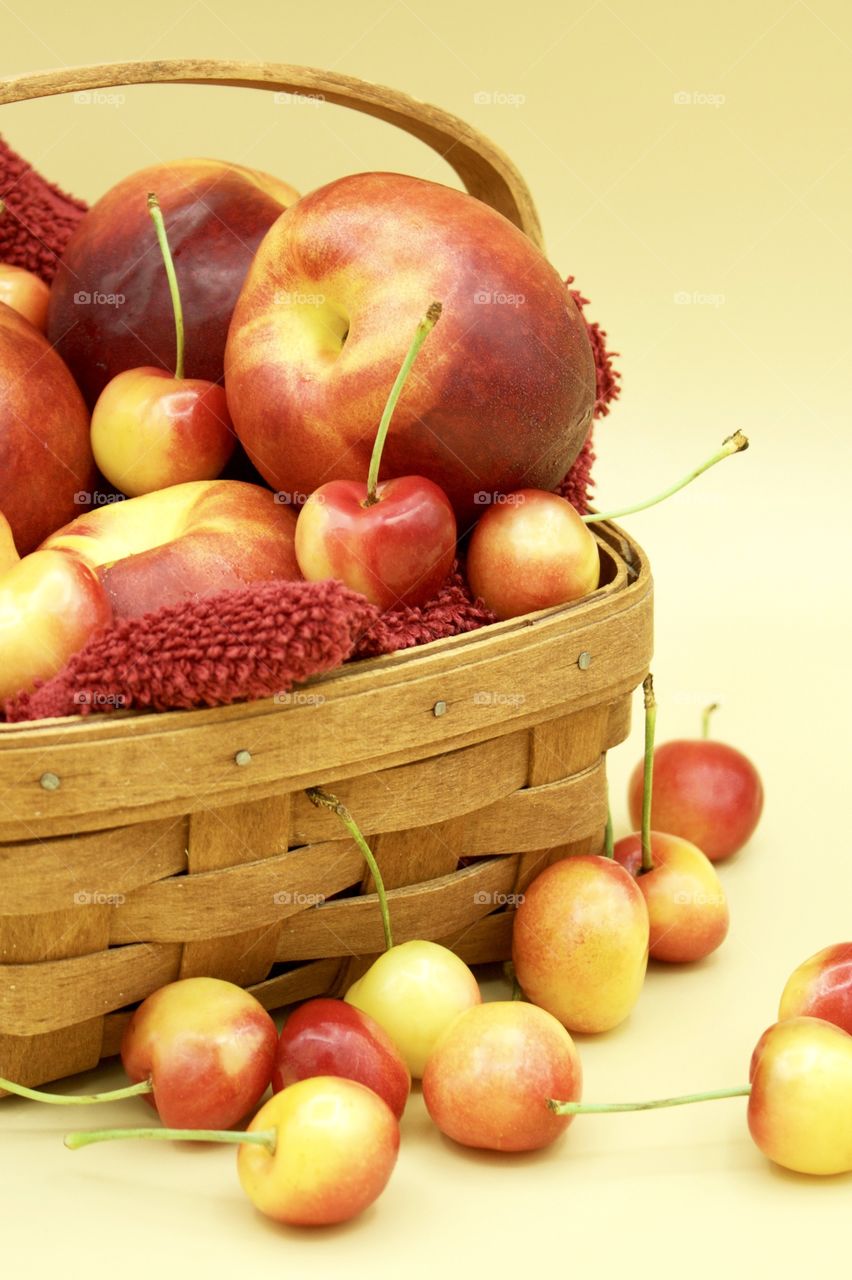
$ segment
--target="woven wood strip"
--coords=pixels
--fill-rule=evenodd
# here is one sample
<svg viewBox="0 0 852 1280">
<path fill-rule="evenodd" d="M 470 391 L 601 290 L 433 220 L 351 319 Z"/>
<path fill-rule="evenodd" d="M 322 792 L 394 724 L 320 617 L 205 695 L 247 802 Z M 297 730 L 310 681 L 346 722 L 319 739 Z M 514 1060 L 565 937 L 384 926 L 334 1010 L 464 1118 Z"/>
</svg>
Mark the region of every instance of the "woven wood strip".
<svg viewBox="0 0 852 1280">
<path fill-rule="evenodd" d="M 24 1035 L 0 1035 L 0 1075 L 23 1085 L 34 1086 L 94 1068 L 103 1055 L 103 1017 L 95 1017 L 69 1028 Z M 1 1089 L 0 1098 L 7 1096 Z"/>
<path fill-rule="evenodd" d="M 308 903 L 359 883 L 363 874 L 363 858 L 352 841 L 340 840 L 296 850 L 260 861 L 191 876 L 180 876 L 153 884 L 128 895 L 125 902 L 112 910 L 110 939 L 113 944 L 132 941 L 171 942 L 199 941 L 236 934 L 248 919 L 258 927 L 272 924 L 305 910 Z"/>
<path fill-rule="evenodd" d="M 511 793 L 524 785 L 527 776 L 528 732 L 522 731 L 394 768 L 342 781 L 328 787 L 353 812 L 364 835 L 415 828 L 470 812 Z M 292 844 L 307 844 L 338 836 L 341 823 L 336 815 L 313 804 L 303 791 L 293 794 Z"/>
<path fill-rule="evenodd" d="M 36 964 L 0 965 L 0 1034 L 25 1036 L 64 1027 L 74 1030 L 74 1025 L 130 1004 L 176 978 L 180 961 L 180 949 L 177 945 L 119 946 L 89 955 Z"/>
<path fill-rule="evenodd" d="M 186 822 L 170 819 L 162 822 L 143 823 L 127 828 L 21 844 L 0 845 L 0 917 L 63 910 L 86 896 L 123 894 L 130 890 L 186 869 Z"/>
<path fill-rule="evenodd" d="M 0 960 L 4 964 L 31 964 L 105 951 L 109 941 L 110 906 L 80 903 L 62 911 L 52 911 L 32 916 L 0 917 Z"/>
</svg>

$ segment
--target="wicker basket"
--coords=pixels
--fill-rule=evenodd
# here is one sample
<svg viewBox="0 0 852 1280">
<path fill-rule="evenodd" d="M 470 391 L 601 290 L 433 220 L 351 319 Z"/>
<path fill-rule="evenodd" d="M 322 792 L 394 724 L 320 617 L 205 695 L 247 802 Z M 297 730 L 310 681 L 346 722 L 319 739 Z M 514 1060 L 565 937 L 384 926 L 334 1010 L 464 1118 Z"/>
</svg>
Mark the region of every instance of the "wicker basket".
<svg viewBox="0 0 852 1280">
<path fill-rule="evenodd" d="M 288 696 L 217 709 L 155 715 L 126 713 L 0 726 L 0 1074 L 33 1085 L 89 1068 L 117 1050 L 129 1007 L 169 980 L 206 973 L 248 986 L 267 1008 L 343 988 L 383 947 L 382 921 L 360 854 L 334 814 L 311 805 L 304 788 L 323 785 L 346 803 L 371 841 L 388 887 L 395 939 L 428 938 L 443 941 L 471 963 L 505 959 L 511 946 L 511 900 L 544 865 L 565 854 L 600 850 L 606 816 L 605 752 L 628 734 L 632 692 L 647 673 L 652 641 L 652 581 L 644 553 L 617 526 L 595 525 L 602 561 L 601 586 L 582 601 L 353 666 L 310 682 Z M 526 186 L 507 159 L 468 125 L 400 94 L 342 77 L 296 67 L 174 62 L 104 67 L 52 73 L 0 85 L 0 102 L 147 82 L 209 82 L 315 94 L 389 120 L 446 154 L 468 188 L 539 240 L 538 222 Z"/>
</svg>

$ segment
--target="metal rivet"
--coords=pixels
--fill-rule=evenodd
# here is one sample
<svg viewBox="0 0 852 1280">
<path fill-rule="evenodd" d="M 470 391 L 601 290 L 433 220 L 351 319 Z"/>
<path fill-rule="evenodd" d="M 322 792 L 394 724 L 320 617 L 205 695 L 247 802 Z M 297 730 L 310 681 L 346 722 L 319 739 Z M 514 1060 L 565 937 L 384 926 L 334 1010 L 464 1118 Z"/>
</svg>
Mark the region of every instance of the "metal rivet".
<svg viewBox="0 0 852 1280">
<path fill-rule="evenodd" d="M 40 777 L 39 781 L 42 788 L 47 791 L 53 791 L 58 790 L 61 784 L 60 779 L 54 772 L 46 772 Z"/>
<path fill-rule="evenodd" d="M 447 702 L 440 700 L 433 705 L 433 714 L 437 717 L 444 715 L 447 710 Z"/>
<path fill-rule="evenodd" d="M 246 766 L 250 764 L 252 760 L 252 756 L 249 750 L 241 749 L 235 755 L 234 760 L 236 765 L 241 766 Z"/>
<path fill-rule="evenodd" d="M 591 654 L 587 651 L 582 651 L 579 656 L 577 662 L 578 667 L 582 670 L 587 670 L 591 664 L 592 658 Z"/>
</svg>

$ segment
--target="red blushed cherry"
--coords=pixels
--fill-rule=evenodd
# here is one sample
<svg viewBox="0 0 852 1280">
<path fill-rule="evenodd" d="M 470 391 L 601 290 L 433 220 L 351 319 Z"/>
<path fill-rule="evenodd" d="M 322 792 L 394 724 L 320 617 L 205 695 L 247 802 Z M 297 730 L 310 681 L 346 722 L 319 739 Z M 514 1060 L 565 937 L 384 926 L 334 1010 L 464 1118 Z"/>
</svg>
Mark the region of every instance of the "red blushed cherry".
<svg viewBox="0 0 852 1280">
<path fill-rule="evenodd" d="M 290 1014 L 281 1032 L 272 1073 L 272 1092 L 277 1092 L 301 1080 L 321 1076 L 336 1076 L 353 1080 L 371 1089 L 384 1100 L 398 1119 L 402 1116 L 410 1092 L 411 1076 L 399 1051 L 389 1036 L 372 1017 L 342 1000 L 330 998 L 318 998 L 302 1004 Z"/>
<path fill-rule="evenodd" d="M 801 1016 L 813 1017 L 834 1023 L 852 1036 L 852 941 L 826 947 L 799 965 L 789 978 L 782 994 L 778 1020 Z"/>
<path fill-rule="evenodd" d="M 453 507 L 443 490 L 425 477 L 407 476 L 378 483 L 379 466 L 392 415 L 415 357 L 440 315 L 440 303 L 433 303 L 418 328 L 390 394 L 378 429 L 366 484 L 351 480 L 329 482 L 311 494 L 300 510 L 295 537 L 295 551 L 301 572 L 307 580 L 339 579 L 384 610 L 401 604 L 420 605 L 432 598 L 450 573 L 456 554 L 457 528 Z"/>
<path fill-rule="evenodd" d="M 270 1083 L 278 1039 L 274 1020 L 251 994 L 232 983 L 217 979 L 199 977 L 175 981 L 153 993 L 134 1012 L 124 1032 L 120 1052 L 125 1071 L 132 1082 L 151 1081 L 152 1091 L 146 1098 L 167 1128 L 228 1129 L 254 1110 Z"/>
</svg>

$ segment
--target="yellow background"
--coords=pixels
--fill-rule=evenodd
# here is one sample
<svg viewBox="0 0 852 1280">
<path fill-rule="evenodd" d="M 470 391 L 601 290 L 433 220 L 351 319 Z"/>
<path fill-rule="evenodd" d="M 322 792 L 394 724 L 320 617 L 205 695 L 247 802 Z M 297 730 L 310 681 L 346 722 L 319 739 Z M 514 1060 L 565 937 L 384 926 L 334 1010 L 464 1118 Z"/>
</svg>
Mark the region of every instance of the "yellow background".
<svg viewBox="0 0 852 1280">
<path fill-rule="evenodd" d="M 720 953 L 692 971 L 653 968 L 634 1016 L 615 1034 L 581 1041 L 588 1099 L 642 1098 L 740 1083 L 790 968 L 821 946 L 852 937 L 852 865 L 847 834 L 850 702 L 849 384 L 852 234 L 849 221 L 852 24 L 845 0 L 742 0 L 698 5 L 659 0 L 473 0 L 353 0 L 312 5 L 258 0 L 152 0 L 140 6 L 0 0 L 2 74 L 121 59 L 217 56 L 311 64 L 386 83 L 459 114 L 498 141 L 519 165 L 537 199 L 552 260 L 588 293 L 620 356 L 624 395 L 598 433 L 598 504 L 621 505 L 665 486 L 741 426 L 753 445 L 667 504 L 628 522 L 651 556 L 657 584 L 655 661 L 660 739 L 695 732 L 705 702 L 722 701 L 714 731 L 752 754 L 766 781 L 767 811 L 753 844 L 722 872 L 732 905 L 732 934 Z M 455 1150 L 432 1129 L 417 1097 L 408 1108 L 400 1166 L 383 1200 L 357 1223 L 320 1235 L 285 1233 L 257 1217 L 240 1195 L 230 1151 L 128 1146 L 65 1153 L 58 1135 L 85 1117 L 7 1100 L 0 1109 L 3 1260 L 10 1274 L 141 1276 L 272 1274 L 332 1276 L 596 1274 L 641 1277 L 799 1274 L 848 1256 L 850 1178 L 811 1182 L 770 1168 L 749 1141 L 742 1100 L 677 1111 L 579 1120 L 555 1149 L 536 1157 L 503 1158 Z M 247 90 L 136 87 L 112 108 L 61 100 L 5 107 L 0 126 L 11 143 L 54 180 L 91 200 L 128 171 L 160 159 L 205 153 L 271 170 L 304 191 L 345 172 L 392 168 L 454 183 L 442 160 L 391 128 L 327 105 L 280 105 Z M 632 738 L 609 758 L 618 834 L 625 830 L 624 782 L 641 746 L 639 699 Z M 77 1089 L 119 1082 L 113 1066 L 72 1082 Z M 143 1113 L 127 1102 L 97 1119 L 131 1122 Z"/>
</svg>

